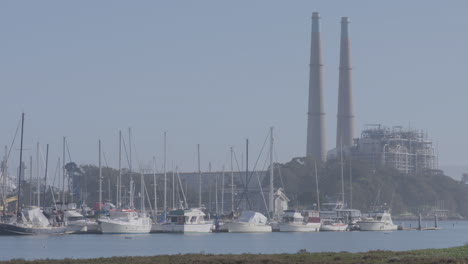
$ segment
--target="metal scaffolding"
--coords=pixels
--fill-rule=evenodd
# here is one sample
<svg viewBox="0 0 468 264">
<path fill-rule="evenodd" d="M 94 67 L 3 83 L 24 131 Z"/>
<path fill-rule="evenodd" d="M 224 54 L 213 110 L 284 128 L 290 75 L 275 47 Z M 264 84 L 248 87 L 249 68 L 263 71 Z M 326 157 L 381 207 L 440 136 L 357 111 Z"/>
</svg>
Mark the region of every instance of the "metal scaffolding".
<svg viewBox="0 0 468 264">
<path fill-rule="evenodd" d="M 427 134 L 422 131 L 411 129 L 405 129 L 400 126 L 396 126 L 388 128 L 376 123 L 376 125 L 368 125 L 362 132 L 360 138 L 356 139 L 354 147 L 352 149 L 352 155 L 357 158 L 365 160 L 376 166 L 389 166 L 407 174 L 415 174 L 427 170 L 439 169 L 436 163 L 437 158 L 434 149 L 432 141 L 428 140 Z"/>
</svg>

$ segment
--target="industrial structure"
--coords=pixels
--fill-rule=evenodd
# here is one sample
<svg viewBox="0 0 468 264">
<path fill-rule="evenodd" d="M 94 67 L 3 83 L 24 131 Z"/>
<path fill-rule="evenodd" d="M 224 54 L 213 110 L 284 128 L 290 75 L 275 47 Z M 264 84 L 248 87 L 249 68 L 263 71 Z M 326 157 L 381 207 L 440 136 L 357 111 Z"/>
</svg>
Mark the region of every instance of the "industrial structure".
<svg viewBox="0 0 468 264">
<path fill-rule="evenodd" d="M 314 12 L 312 16 L 311 48 L 310 59 L 309 86 L 308 115 L 307 142 L 307 157 L 317 160 L 326 161 L 325 119 L 323 95 L 323 79 L 321 47 L 321 37 L 319 21 L 320 17 L 318 12 Z M 353 145 L 354 131 L 354 117 L 351 78 L 350 38 L 349 35 L 349 17 L 341 17 L 341 33 L 338 100 L 337 124 L 336 139 L 336 148 L 349 147 Z"/>
<path fill-rule="evenodd" d="M 325 118 L 323 98 L 322 64 L 320 26 L 319 21 L 320 17 L 318 12 L 313 12 L 312 17 L 311 48 L 310 57 L 309 88 L 308 115 L 307 144 L 307 156 L 316 160 L 325 161 L 326 157 L 325 134 Z"/>
<path fill-rule="evenodd" d="M 349 17 L 341 17 L 341 34 L 340 55 L 339 78 L 338 104 L 337 125 L 336 144 L 336 148 L 347 147 L 353 145 L 354 131 L 354 116 L 352 95 L 351 74 L 350 42 L 348 25 L 349 21 Z"/>
<path fill-rule="evenodd" d="M 355 145 L 349 149 L 352 156 L 357 159 L 364 160 L 374 166 L 385 166 L 392 167 L 406 174 L 416 174 L 424 171 L 438 169 L 437 162 L 437 156 L 434 149 L 433 144 L 428 138 L 426 133 L 412 129 L 405 129 L 400 126 L 396 126 L 391 128 L 384 127 L 379 124 L 377 125 L 369 125 L 361 132 L 361 137 L 355 140 Z"/>
</svg>

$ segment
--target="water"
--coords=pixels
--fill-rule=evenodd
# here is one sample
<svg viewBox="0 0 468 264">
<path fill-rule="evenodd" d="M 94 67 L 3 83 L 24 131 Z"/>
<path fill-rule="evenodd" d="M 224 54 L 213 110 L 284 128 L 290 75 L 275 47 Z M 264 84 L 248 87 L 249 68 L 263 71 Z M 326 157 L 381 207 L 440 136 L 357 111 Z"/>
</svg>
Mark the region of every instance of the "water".
<svg viewBox="0 0 468 264">
<path fill-rule="evenodd" d="M 7 260 L 16 258 L 33 259 L 56 258 L 89 258 L 119 256 L 146 256 L 168 254 L 203 253 L 224 254 L 259 253 L 295 253 L 301 249 L 305 249 L 310 252 L 338 252 L 342 251 L 355 252 L 360 252 L 372 250 L 405 250 L 431 248 L 444 248 L 465 245 L 468 241 L 468 221 L 440 221 L 438 226 L 443 229 L 432 231 L 414 231 L 372 232 L 329 232 L 307 233 L 278 233 L 249 234 L 229 233 L 199 234 L 158 234 L 136 235 L 70 235 L 48 236 L 22 236 L 14 237 L 0 236 L 0 260 Z M 417 222 L 403 222 L 405 227 L 417 227 Z M 424 222 L 423 226 L 433 226 L 433 222 Z"/>
</svg>

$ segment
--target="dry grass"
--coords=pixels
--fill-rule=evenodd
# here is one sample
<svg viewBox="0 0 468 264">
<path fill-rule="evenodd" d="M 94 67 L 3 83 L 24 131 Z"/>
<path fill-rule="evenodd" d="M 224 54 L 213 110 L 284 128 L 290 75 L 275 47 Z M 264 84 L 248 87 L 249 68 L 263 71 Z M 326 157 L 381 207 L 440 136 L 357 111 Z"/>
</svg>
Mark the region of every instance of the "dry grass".
<svg viewBox="0 0 468 264">
<path fill-rule="evenodd" d="M 92 263 L 109 264 L 131 263 L 142 264 L 152 264 L 156 263 L 160 264 L 205 263 L 239 264 L 248 263 L 282 264 L 291 263 L 310 263 L 325 264 L 332 263 L 337 264 L 360 263 L 413 263 L 417 264 L 422 263 L 468 263 L 468 246 L 443 249 L 430 249 L 398 252 L 386 251 L 373 251 L 362 253 L 350 253 L 346 252 L 332 253 L 308 253 L 303 250 L 295 254 L 274 254 L 270 255 L 256 254 L 228 255 L 193 254 L 179 255 L 168 255 L 148 257 L 120 257 L 89 259 L 37 260 L 31 261 L 19 260 L 3 261 L 0 264 L 56 264 L 62 263 L 67 264 L 88 264 Z"/>
</svg>

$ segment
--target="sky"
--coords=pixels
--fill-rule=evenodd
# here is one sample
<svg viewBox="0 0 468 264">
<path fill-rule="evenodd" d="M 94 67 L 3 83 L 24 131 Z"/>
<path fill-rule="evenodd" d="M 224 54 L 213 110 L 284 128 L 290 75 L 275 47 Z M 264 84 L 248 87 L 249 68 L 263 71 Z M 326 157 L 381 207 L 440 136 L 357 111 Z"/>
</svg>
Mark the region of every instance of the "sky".
<svg viewBox="0 0 468 264">
<path fill-rule="evenodd" d="M 128 127 L 132 128 L 134 147 L 134 167 L 148 167 L 154 155 L 160 165 L 163 154 L 163 133 L 167 131 L 168 169 L 177 165 L 181 171 L 197 171 L 197 144 L 201 145 L 202 170 L 207 170 L 210 161 L 214 171 L 229 166 L 229 147 L 233 146 L 239 160 L 245 149 L 245 138 L 250 140 L 250 167 L 254 166 L 270 127 L 274 127 L 277 162 L 284 162 L 305 155 L 311 14 L 316 11 L 321 13 L 327 144 L 328 149 L 334 148 L 337 105 L 340 16 L 350 16 L 350 28 L 356 136 L 368 124 L 399 125 L 425 130 L 438 147 L 440 167 L 467 167 L 468 125 L 464 120 L 467 97 L 468 25 L 466 1 L 362 1 L 277 1 L 271 0 L 245 1 L 115 1 L 0 1 L 0 113 L 1 117 L 0 144 L 10 146 L 22 111 L 26 114 L 24 156 L 35 155 L 36 142 L 40 142 L 43 154 L 45 144 L 50 144 L 50 166 L 54 167 L 62 153 L 62 137 L 66 135 L 71 159 L 79 164 L 98 164 L 98 139 L 102 141 L 106 165 L 116 167 L 118 160 L 118 134 L 121 129 L 127 138 Z M 11 163 L 17 162 L 19 144 L 12 151 Z"/>
</svg>

